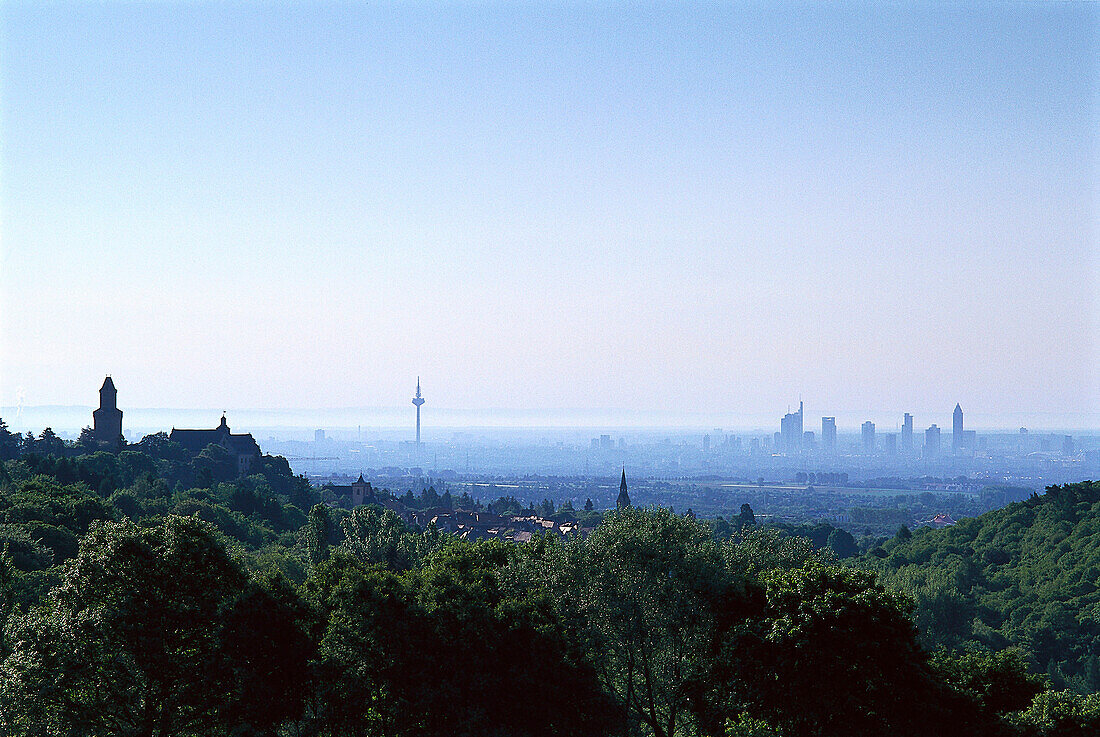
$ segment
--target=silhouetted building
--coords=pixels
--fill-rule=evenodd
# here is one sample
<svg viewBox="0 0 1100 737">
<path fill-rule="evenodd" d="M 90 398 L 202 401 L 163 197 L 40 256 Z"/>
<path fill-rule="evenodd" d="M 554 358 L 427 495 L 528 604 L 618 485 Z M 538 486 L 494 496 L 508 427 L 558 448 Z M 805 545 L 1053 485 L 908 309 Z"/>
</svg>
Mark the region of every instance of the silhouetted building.
<svg viewBox="0 0 1100 737">
<path fill-rule="evenodd" d="M 821 435 L 822 449 L 827 452 L 836 452 L 836 422 L 835 417 L 822 417 L 822 428 Z"/>
<path fill-rule="evenodd" d="M 316 429 L 315 432 L 314 442 L 318 442 L 319 443 L 325 441 L 326 437 L 324 429 Z"/>
<path fill-rule="evenodd" d="M 952 451 L 957 452 L 964 447 L 963 429 L 964 431 L 963 414 L 960 404 L 957 403 L 953 412 L 952 423 Z"/>
<path fill-rule="evenodd" d="M 804 428 L 803 427 L 803 402 L 800 401 L 798 413 L 788 413 L 781 419 L 781 431 L 780 431 L 782 450 L 793 452 L 799 450 L 802 444 Z"/>
<path fill-rule="evenodd" d="M 602 434 L 599 439 L 599 445 L 601 450 L 613 450 L 613 443 L 611 435 L 607 434 Z"/>
<path fill-rule="evenodd" d="M 913 416 L 909 413 L 904 413 L 903 426 L 902 424 L 900 447 L 902 452 L 908 454 L 912 452 L 913 448 Z"/>
<path fill-rule="evenodd" d="M 865 453 L 873 453 L 875 449 L 875 426 L 873 422 L 869 421 L 865 421 L 861 427 L 862 446 Z"/>
<path fill-rule="evenodd" d="M 617 509 L 623 509 L 631 506 L 631 502 L 628 493 L 624 467 L 622 472 L 619 495 L 618 496 L 616 504 Z"/>
<path fill-rule="evenodd" d="M 810 450 L 814 449 L 816 445 L 815 433 L 812 431 L 805 431 L 803 434 L 802 444 L 804 449 Z"/>
<path fill-rule="evenodd" d="M 1062 454 L 1066 456 L 1072 456 L 1075 452 L 1075 444 L 1072 436 L 1067 435 L 1063 437 L 1062 450 Z"/>
<path fill-rule="evenodd" d="M 936 424 L 932 424 L 925 432 L 925 441 L 923 454 L 925 458 L 935 458 L 939 456 L 941 451 L 941 431 Z"/>
<path fill-rule="evenodd" d="M 258 467 L 261 455 L 260 448 L 250 433 L 231 434 L 224 413 L 219 425 L 216 429 L 172 429 L 169 438 L 193 454 L 201 453 L 210 444 L 222 447 L 235 457 L 238 473 L 243 475 Z"/>
<path fill-rule="evenodd" d="M 887 433 L 882 436 L 883 442 L 883 451 L 889 456 L 895 456 L 897 453 L 897 435 L 892 433 Z"/>
<path fill-rule="evenodd" d="M 97 444 L 115 450 L 120 447 L 122 438 L 122 411 L 117 408 L 117 391 L 110 376 L 108 375 L 99 391 L 100 395 L 100 407 L 93 412 L 93 437 Z"/>
</svg>

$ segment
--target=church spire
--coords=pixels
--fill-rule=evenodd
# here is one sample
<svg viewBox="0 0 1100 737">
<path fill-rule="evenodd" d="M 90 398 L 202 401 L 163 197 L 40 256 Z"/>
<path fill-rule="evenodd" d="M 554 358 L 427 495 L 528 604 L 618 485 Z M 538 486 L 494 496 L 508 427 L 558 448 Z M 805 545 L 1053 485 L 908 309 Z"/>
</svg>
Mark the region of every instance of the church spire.
<svg viewBox="0 0 1100 737">
<path fill-rule="evenodd" d="M 628 494 L 626 477 L 625 474 L 625 468 L 624 466 L 622 473 L 620 485 L 620 491 L 618 496 L 616 505 L 618 509 L 626 508 L 631 506 L 631 502 Z"/>
</svg>

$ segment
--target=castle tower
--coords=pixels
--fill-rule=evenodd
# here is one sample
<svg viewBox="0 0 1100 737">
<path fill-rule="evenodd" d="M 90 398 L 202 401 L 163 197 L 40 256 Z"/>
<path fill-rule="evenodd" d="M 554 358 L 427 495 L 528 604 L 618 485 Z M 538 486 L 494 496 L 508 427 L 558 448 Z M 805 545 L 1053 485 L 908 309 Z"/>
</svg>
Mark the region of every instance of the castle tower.
<svg viewBox="0 0 1100 737">
<path fill-rule="evenodd" d="M 105 379 L 100 391 L 100 407 L 93 412 L 93 436 L 96 442 L 111 449 L 119 449 L 122 436 L 122 411 L 117 408 L 117 391 L 109 374 Z"/>
<path fill-rule="evenodd" d="M 421 407 L 426 401 L 421 394 L 420 382 L 418 376 L 416 394 L 411 403 L 416 406 L 416 443 L 417 457 L 419 458 L 421 443 Z"/>
</svg>

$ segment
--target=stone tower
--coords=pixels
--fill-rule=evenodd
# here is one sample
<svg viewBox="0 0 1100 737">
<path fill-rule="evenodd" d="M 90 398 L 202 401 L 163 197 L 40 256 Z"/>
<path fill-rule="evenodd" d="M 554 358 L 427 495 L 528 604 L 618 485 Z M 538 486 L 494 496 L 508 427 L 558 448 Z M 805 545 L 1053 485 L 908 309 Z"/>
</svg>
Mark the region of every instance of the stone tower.
<svg viewBox="0 0 1100 737">
<path fill-rule="evenodd" d="M 117 391 L 109 374 L 105 379 L 100 391 L 100 407 L 93 412 L 93 436 L 97 444 L 115 450 L 119 448 L 122 437 L 122 411 L 117 408 Z"/>
</svg>

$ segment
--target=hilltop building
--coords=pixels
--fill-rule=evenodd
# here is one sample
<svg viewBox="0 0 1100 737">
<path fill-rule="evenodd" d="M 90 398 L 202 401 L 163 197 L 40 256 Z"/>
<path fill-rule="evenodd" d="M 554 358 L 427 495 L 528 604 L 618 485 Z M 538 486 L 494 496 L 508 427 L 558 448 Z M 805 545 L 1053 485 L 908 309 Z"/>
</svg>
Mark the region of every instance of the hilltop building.
<svg viewBox="0 0 1100 737">
<path fill-rule="evenodd" d="M 93 412 L 93 438 L 97 444 L 114 450 L 120 448 L 122 437 L 122 411 L 117 408 L 117 391 L 110 376 L 108 375 L 99 391 L 100 395 L 100 407 Z"/>
<path fill-rule="evenodd" d="M 214 429 L 172 429 L 168 439 L 179 444 L 191 453 L 198 453 L 211 444 L 222 447 L 235 457 L 238 473 L 243 476 L 259 466 L 261 452 L 258 445 L 250 433 L 232 434 L 223 413 L 219 426 Z"/>
<path fill-rule="evenodd" d="M 342 497 L 347 496 L 350 500 L 350 505 L 353 507 L 361 506 L 375 500 L 374 490 L 371 484 L 364 479 L 361 472 L 358 479 L 349 485 L 326 484 L 322 488 L 330 490 L 338 496 Z"/>
</svg>

